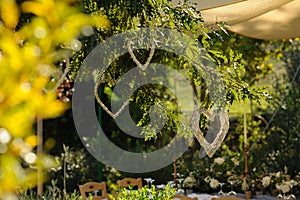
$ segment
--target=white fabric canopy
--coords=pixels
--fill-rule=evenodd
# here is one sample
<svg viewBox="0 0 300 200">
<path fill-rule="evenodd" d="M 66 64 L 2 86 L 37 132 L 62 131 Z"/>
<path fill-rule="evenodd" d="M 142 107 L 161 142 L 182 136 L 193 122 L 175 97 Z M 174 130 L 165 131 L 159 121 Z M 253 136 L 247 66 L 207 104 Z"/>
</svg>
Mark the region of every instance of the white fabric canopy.
<svg viewBox="0 0 300 200">
<path fill-rule="evenodd" d="M 191 2 L 195 2 L 201 12 L 205 22 L 208 26 L 212 26 L 216 24 L 216 22 L 224 22 L 229 25 L 228 30 L 244 35 L 255 38 L 271 40 L 272 39 L 286 39 L 300 36 L 300 0 L 190 0 Z M 176 3 L 177 0 L 172 1 Z"/>
</svg>

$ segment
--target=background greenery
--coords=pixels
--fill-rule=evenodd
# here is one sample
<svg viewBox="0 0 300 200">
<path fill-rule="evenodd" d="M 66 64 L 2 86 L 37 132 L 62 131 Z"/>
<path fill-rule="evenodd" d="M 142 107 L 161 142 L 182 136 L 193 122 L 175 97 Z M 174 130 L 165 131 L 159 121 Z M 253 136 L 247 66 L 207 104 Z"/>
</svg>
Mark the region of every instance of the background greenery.
<svg viewBox="0 0 300 200">
<path fill-rule="evenodd" d="M 35 118 L 39 116 L 44 118 L 43 130 L 45 145 L 45 156 L 51 155 L 56 166 L 44 167 L 48 180 L 44 185 L 46 193 L 57 194 L 61 198 L 78 198 L 78 185 L 90 181 L 106 181 L 110 192 L 117 190 L 116 181 L 124 177 L 150 177 L 155 179 L 155 185 L 173 180 L 174 165 L 154 172 L 141 174 L 129 174 L 104 166 L 92 157 L 83 147 L 74 127 L 70 105 L 73 89 L 73 81 L 83 60 L 96 45 L 113 35 L 134 28 L 150 26 L 170 28 L 188 34 L 202 45 L 209 53 L 223 79 L 226 89 L 226 107 L 230 116 L 230 129 L 225 141 L 213 158 L 198 158 L 200 145 L 196 140 L 189 149 L 176 163 L 177 170 L 183 177 L 192 176 L 197 180 L 194 190 L 201 192 L 217 192 L 204 180 L 208 175 L 227 183 L 229 177 L 235 176 L 240 181 L 244 174 L 243 135 L 243 114 L 245 106 L 247 113 L 247 130 L 249 138 L 249 163 L 250 175 L 253 180 L 259 176 L 281 171 L 296 179 L 299 172 L 299 101 L 299 39 L 279 41 L 265 41 L 249 38 L 224 31 L 210 30 L 204 26 L 201 15 L 187 0 L 174 9 L 168 0 L 155 1 L 151 0 L 138 1 L 134 0 L 112 0 L 102 1 L 82 0 L 76 3 L 72 1 L 27 2 L 23 1 L 1 1 L 1 17 L 0 38 L 1 42 L 0 49 L 1 81 L 0 94 L 9 100 L 0 103 L 0 127 L 6 129 L 12 136 L 10 144 L 0 144 L 10 149 L 1 153 L 0 196 L 12 194 L 23 185 L 25 189 L 29 187 L 28 195 L 33 195 L 36 183 L 36 167 L 38 163 L 26 163 L 19 150 L 12 146 L 14 140 L 20 138 L 31 146 L 29 151 L 36 152 L 37 139 L 35 132 Z M 169 109 L 167 124 L 158 138 L 145 141 L 126 136 L 121 130 L 116 127 L 113 120 L 103 110 L 102 117 L 108 137 L 117 144 L 135 152 L 149 151 L 168 142 L 179 128 L 176 109 Z M 150 106 L 156 101 L 160 101 L 163 93 L 161 88 L 151 86 L 143 88 L 135 94 L 136 101 L 129 106 L 140 111 L 134 118 L 141 125 L 147 124 L 149 119 L 147 114 Z M 185 68 L 189 69 L 190 80 L 193 87 L 208 91 L 205 82 L 195 73 L 195 69 L 182 57 L 162 51 L 156 51 L 152 61 L 172 66 L 176 69 Z M 108 78 L 119 77 L 134 65 L 133 59 L 128 59 L 129 55 L 124 55 L 111 65 L 111 70 L 104 75 Z M 51 33 L 44 38 L 34 37 L 34 30 L 41 26 Z M 23 169 L 28 178 L 19 179 L 18 170 L 10 171 L 9 167 L 17 165 Z M 134 52 L 142 62 L 146 60 L 150 50 L 139 50 Z M 68 20 L 72 21 L 68 34 L 57 32 Z M 48 64 L 51 69 L 49 74 L 43 74 L 38 67 L 38 63 Z M 86 35 L 81 33 L 81 28 L 88 24 L 93 25 L 92 34 Z M 203 106 L 210 107 L 214 102 L 208 101 L 204 91 L 200 100 Z M 70 60 L 69 74 L 59 83 L 59 77 L 68 66 L 67 56 Z M 33 49 L 39 46 L 42 56 L 37 57 L 28 53 L 28 49 Z M 110 99 L 109 92 L 111 88 L 108 84 L 102 93 L 104 102 Z M 18 88 L 28 82 L 34 86 L 30 93 Z M 223 157 L 227 163 L 221 167 L 214 163 L 214 158 Z M 74 38 L 83 46 L 79 49 L 72 49 L 71 42 Z M 53 16 L 39 11 L 54 8 Z M 20 44 L 19 37 L 27 39 L 25 44 Z M 171 104 L 176 105 L 174 98 L 169 96 Z M 46 88 L 54 88 L 53 92 L 44 92 Z M 59 84 L 57 88 L 53 87 L 53 81 Z M 236 189 L 241 192 L 240 182 Z M 12 94 L 11 88 L 17 89 Z M 155 91 L 149 96 L 148 91 Z M 54 33 L 63 35 L 56 37 Z M 206 119 L 201 119 L 204 125 Z M 224 24 L 219 24 L 222 29 Z M 224 189 L 229 189 L 227 184 Z"/>
</svg>

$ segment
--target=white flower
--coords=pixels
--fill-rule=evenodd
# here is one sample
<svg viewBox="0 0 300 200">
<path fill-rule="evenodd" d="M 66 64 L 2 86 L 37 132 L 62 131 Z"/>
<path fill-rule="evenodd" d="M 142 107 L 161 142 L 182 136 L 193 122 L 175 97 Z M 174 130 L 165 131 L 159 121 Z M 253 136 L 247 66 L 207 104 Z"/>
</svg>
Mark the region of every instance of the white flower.
<svg viewBox="0 0 300 200">
<path fill-rule="evenodd" d="M 247 191 L 249 189 L 249 185 L 247 183 L 246 178 L 243 178 L 242 189 L 243 191 Z"/>
<path fill-rule="evenodd" d="M 216 188 L 219 186 L 219 181 L 216 179 L 212 178 L 210 181 L 210 187 L 215 189 Z"/>
<path fill-rule="evenodd" d="M 192 188 L 194 185 L 195 187 L 196 181 L 194 177 L 192 177 L 188 176 L 185 180 L 184 179 L 183 186 L 187 188 Z"/>
<path fill-rule="evenodd" d="M 231 160 L 234 164 L 234 165 L 238 166 L 239 165 L 239 161 L 235 158 L 233 158 L 235 157 L 231 158 Z"/>
<path fill-rule="evenodd" d="M 0 128 L 0 143 L 5 144 L 9 143 L 11 139 L 11 135 L 10 134 L 6 129 L 2 128 Z"/>
<path fill-rule="evenodd" d="M 291 180 L 290 183 L 290 185 L 295 186 L 299 183 L 294 180 Z"/>
<path fill-rule="evenodd" d="M 268 187 L 270 185 L 271 177 L 269 176 L 265 176 L 267 177 L 263 177 L 262 182 L 263 187 Z"/>
<path fill-rule="evenodd" d="M 232 174 L 232 172 L 230 171 L 226 171 L 226 176 L 231 176 Z"/>
<path fill-rule="evenodd" d="M 225 162 L 225 159 L 220 157 L 219 158 L 215 158 L 214 161 L 216 164 L 221 165 Z"/>
<path fill-rule="evenodd" d="M 290 191 L 290 188 L 288 184 L 286 183 L 285 183 L 281 185 L 281 189 L 283 193 L 286 193 Z"/>
<path fill-rule="evenodd" d="M 281 173 L 282 172 L 277 172 L 275 176 L 278 178 L 280 177 Z"/>
<path fill-rule="evenodd" d="M 211 178 L 212 177 L 209 176 L 205 177 L 204 181 L 207 183 L 209 183 L 211 179 Z"/>
</svg>

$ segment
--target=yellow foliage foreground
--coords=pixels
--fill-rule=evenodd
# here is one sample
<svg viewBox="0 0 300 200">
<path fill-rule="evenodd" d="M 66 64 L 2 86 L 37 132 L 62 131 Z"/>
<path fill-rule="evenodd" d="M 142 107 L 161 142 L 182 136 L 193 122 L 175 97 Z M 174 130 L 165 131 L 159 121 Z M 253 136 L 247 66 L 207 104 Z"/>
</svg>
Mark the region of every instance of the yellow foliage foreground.
<svg viewBox="0 0 300 200">
<path fill-rule="evenodd" d="M 37 117 L 46 118 L 56 117 L 62 114 L 67 107 L 64 103 L 57 101 L 56 88 L 51 88 L 50 82 L 55 68 L 54 62 L 58 59 L 64 59 L 71 54 L 72 50 L 78 50 L 78 48 L 73 46 L 74 40 L 77 45 L 79 42 L 76 38 L 84 27 L 93 25 L 102 28 L 109 25 L 108 21 L 105 17 L 98 15 L 86 15 L 80 12 L 74 5 L 73 0 L 46 0 L 26 1 L 22 4 L 18 5 L 15 0 L 0 0 L 0 11 L 1 15 L 0 28 L 0 199 L 8 199 L 8 196 L 14 195 L 17 190 L 35 186 L 37 183 L 36 165 L 40 165 L 45 169 L 53 166 L 55 162 L 47 156 L 38 157 L 34 151 L 35 146 L 37 145 L 38 139 L 34 132 L 34 127 Z M 22 13 L 30 13 L 35 16 L 30 19 L 30 23 L 20 25 L 19 20 Z"/>
</svg>

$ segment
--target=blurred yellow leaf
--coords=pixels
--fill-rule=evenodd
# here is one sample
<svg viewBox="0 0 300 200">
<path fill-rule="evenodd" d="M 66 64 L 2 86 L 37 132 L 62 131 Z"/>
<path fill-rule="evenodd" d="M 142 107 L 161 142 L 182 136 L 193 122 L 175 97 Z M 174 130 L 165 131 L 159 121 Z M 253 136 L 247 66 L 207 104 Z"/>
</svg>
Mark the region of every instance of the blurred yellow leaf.
<svg viewBox="0 0 300 200">
<path fill-rule="evenodd" d="M 26 176 L 21 180 L 20 181 L 19 185 L 18 190 L 25 190 L 29 188 L 34 188 L 37 184 L 38 176 L 36 171 L 31 170 L 27 170 Z M 46 180 L 46 178 L 45 174 L 42 174 L 44 180 Z"/>
<path fill-rule="evenodd" d="M 1 17 L 2 21 L 4 22 L 5 26 L 11 29 L 15 29 L 18 23 L 20 15 L 19 8 L 15 0 L 1 0 L 1 6 L 0 4 L 1 11 L 0 9 Z"/>
<path fill-rule="evenodd" d="M 4 58 L 7 58 L 8 65 L 4 66 L 7 68 L 18 71 L 21 69 L 22 69 L 24 63 L 22 61 L 22 57 L 20 53 L 21 52 L 19 47 L 12 35 L 7 35 L 2 38 L 0 45 L 0 49 L 3 49 Z"/>
<path fill-rule="evenodd" d="M 38 139 L 36 135 L 31 135 L 27 137 L 26 137 L 24 141 L 28 144 L 33 148 L 37 146 L 38 142 Z"/>
<path fill-rule="evenodd" d="M 43 16 L 47 13 L 44 12 L 46 11 L 42 3 L 40 2 L 28 1 L 24 1 L 26 2 L 22 3 L 21 7 L 23 12 L 26 13 L 30 13 L 34 14 L 38 16 Z"/>
<path fill-rule="evenodd" d="M 32 125 L 32 123 L 35 121 L 31 118 L 35 116 L 34 115 L 33 110 L 29 109 L 25 109 L 23 108 L 25 107 L 21 106 L 11 110 L 0 117 L 1 122 L 0 126 L 2 126 L 6 128 L 14 137 L 24 137 L 32 133 L 31 131 Z"/>
<path fill-rule="evenodd" d="M 60 1 L 48 0 L 44 0 L 40 1 L 27 1 L 23 3 L 22 3 L 21 7 L 23 12 L 27 13 L 31 13 L 37 15 L 35 16 L 45 17 L 51 27 L 57 27 L 59 24 L 59 17 L 57 11 L 58 7 L 59 7 L 57 2 L 59 2 Z M 62 5 L 66 5 L 67 3 L 66 1 L 62 1 Z M 73 9 L 71 8 L 70 8 L 71 10 Z M 67 11 L 67 10 L 68 9 L 64 10 Z"/>
<path fill-rule="evenodd" d="M 2 194 L 7 195 L 15 194 L 16 190 L 36 186 L 36 170 L 22 165 L 22 162 L 29 163 L 24 152 L 31 151 L 33 155 L 38 142 L 38 138 L 34 133 L 37 116 L 44 119 L 60 116 L 69 105 L 63 102 L 57 100 L 57 95 L 55 89 L 52 91 L 45 90 L 51 85 L 51 78 L 55 77 L 54 71 L 59 68 L 54 63 L 72 55 L 72 51 L 80 49 L 81 44 L 76 37 L 82 34 L 86 36 L 93 33 L 92 25 L 98 28 L 104 28 L 110 25 L 106 17 L 97 14 L 92 16 L 80 12 L 78 8 L 72 4 L 75 0 L 38 0 L 24 1 L 19 8 L 16 0 L 0 0 L 0 15 L 2 23 L 0 23 L 0 127 L 5 129 L 11 134 L 11 139 L 6 145 L 6 150 L 0 157 L 0 200 Z M 40 166 L 43 170 L 53 167 L 57 167 L 58 163 L 49 156 L 45 155 L 37 155 L 36 166 Z M 32 13 L 33 15 L 28 22 L 23 24 L 16 31 L 20 15 L 20 11 L 27 13 Z M 44 150 L 48 150 L 55 145 L 54 139 L 46 141 Z M 82 27 L 89 27 L 85 29 Z"/>
<path fill-rule="evenodd" d="M 0 158 L 1 163 L 5 163 L 5 165 L 1 165 L 2 168 L 0 168 L 2 173 L 1 172 L 2 176 L 0 176 L 0 191 L 8 191 L 12 192 L 16 190 L 17 185 L 18 181 L 18 177 L 20 177 L 24 175 L 21 167 L 17 160 L 10 154 L 4 154 L 6 155 L 1 155 Z"/>
<path fill-rule="evenodd" d="M 110 24 L 110 22 L 106 16 L 99 14 L 95 14 L 93 15 L 92 16 L 92 25 L 94 25 L 98 28 L 100 27 L 104 29 L 105 29 L 109 28 Z"/>
</svg>

